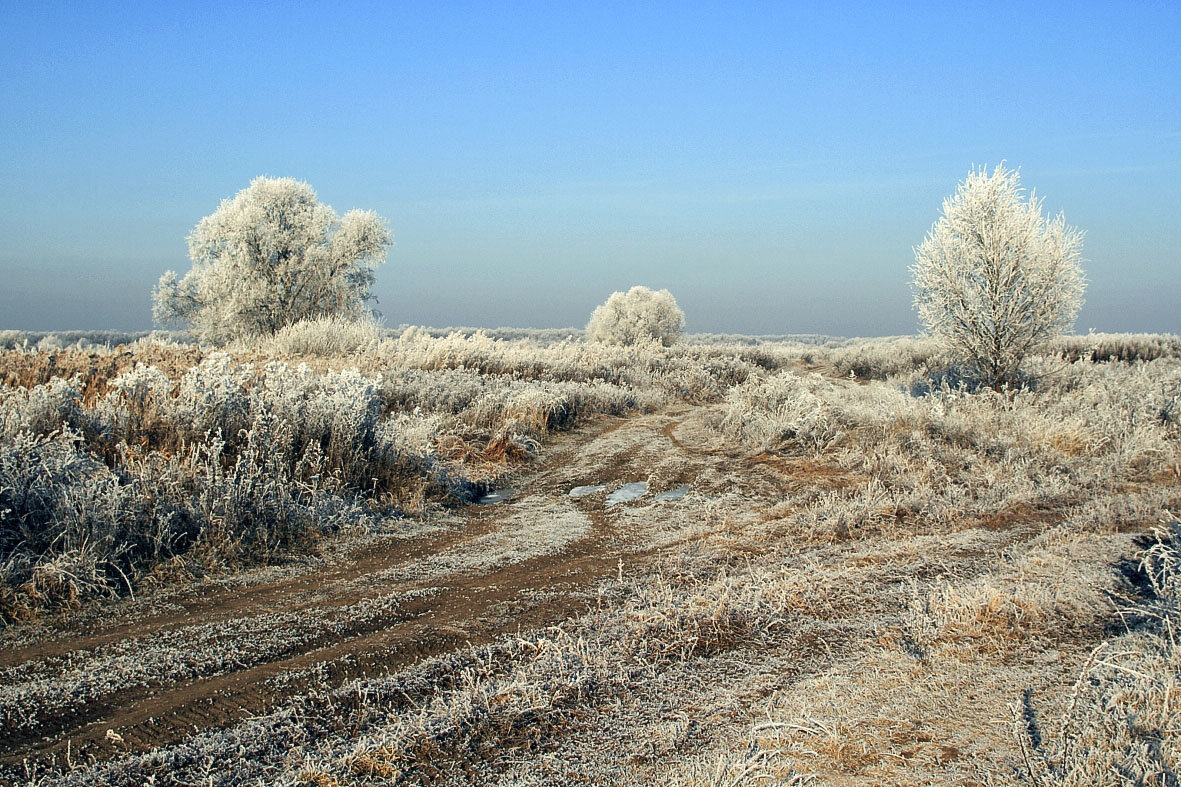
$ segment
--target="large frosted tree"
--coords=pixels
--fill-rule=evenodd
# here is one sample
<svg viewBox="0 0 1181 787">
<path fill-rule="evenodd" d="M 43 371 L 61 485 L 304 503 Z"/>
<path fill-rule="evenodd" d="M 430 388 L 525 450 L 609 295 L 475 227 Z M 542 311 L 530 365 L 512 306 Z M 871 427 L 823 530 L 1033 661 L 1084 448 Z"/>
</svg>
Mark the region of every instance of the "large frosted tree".
<svg viewBox="0 0 1181 787">
<path fill-rule="evenodd" d="M 990 175 L 985 169 L 973 170 L 943 204 L 943 213 L 915 251 L 915 264 L 911 267 L 917 312 L 929 332 L 984 383 L 997 390 L 1016 381 L 1023 361 L 1027 355 L 1054 336 L 1071 328 L 1081 305 L 1086 282 L 1081 266 L 1082 232 L 1066 224 L 1063 214 L 1048 219 L 1042 215 L 1042 201 L 1024 192 L 1017 172 L 998 165 Z"/>
<path fill-rule="evenodd" d="M 684 329 L 684 314 L 668 289 L 654 291 L 638 284 L 626 292 L 614 292 L 605 303 L 594 309 L 587 326 L 587 335 L 590 340 L 609 344 L 626 345 L 658 343 L 669 346 L 677 341 Z"/>
<path fill-rule="evenodd" d="M 204 340 L 216 342 L 253 335 L 265 335 L 302 320 L 328 316 L 363 317 L 376 266 L 384 262 L 392 237 L 383 219 L 371 211 L 352 210 L 339 217 L 332 208 L 320 202 L 310 184 L 293 179 L 258 177 L 231 199 L 224 200 L 215 212 L 201 220 L 187 238 L 192 268 L 182 279 L 170 270 L 162 276 L 153 294 L 153 313 L 160 325 L 191 328 Z"/>
</svg>

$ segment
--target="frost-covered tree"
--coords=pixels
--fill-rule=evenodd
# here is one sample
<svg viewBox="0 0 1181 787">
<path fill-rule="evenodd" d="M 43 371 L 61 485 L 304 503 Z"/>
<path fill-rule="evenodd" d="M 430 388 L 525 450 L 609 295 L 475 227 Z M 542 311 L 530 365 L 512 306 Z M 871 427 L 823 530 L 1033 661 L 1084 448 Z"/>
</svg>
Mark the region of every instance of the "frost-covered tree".
<svg viewBox="0 0 1181 787">
<path fill-rule="evenodd" d="M 675 343 L 683 331 L 684 323 L 684 314 L 668 290 L 653 291 L 646 287 L 636 285 L 627 292 L 615 292 L 601 305 L 593 311 L 586 329 L 588 338 L 593 341 L 619 345 L 629 345 L 658 342 L 666 347 Z"/>
<path fill-rule="evenodd" d="M 1017 172 L 1001 165 L 990 174 L 985 169 L 973 170 L 943 204 L 943 213 L 915 251 L 915 264 L 911 267 L 916 307 L 925 328 L 982 381 L 997 390 L 1016 381 L 1024 357 L 1053 337 L 1071 328 L 1081 305 L 1086 282 L 1080 265 L 1083 232 L 1067 225 L 1062 214 L 1052 218 L 1042 216 L 1042 202 L 1033 194 L 1026 196 Z"/>
<path fill-rule="evenodd" d="M 270 334 L 297 321 L 334 316 L 356 319 L 364 316 L 375 267 L 383 262 L 392 237 L 383 219 L 372 211 L 352 210 L 339 217 L 332 208 L 320 202 L 310 184 L 289 178 L 258 177 L 231 199 L 224 200 L 214 213 L 202 219 L 187 238 L 192 269 L 181 279 L 171 270 L 163 275 L 153 293 L 153 313 L 158 323 L 170 327 L 190 327 L 205 341 L 220 342 L 251 335 Z"/>
</svg>

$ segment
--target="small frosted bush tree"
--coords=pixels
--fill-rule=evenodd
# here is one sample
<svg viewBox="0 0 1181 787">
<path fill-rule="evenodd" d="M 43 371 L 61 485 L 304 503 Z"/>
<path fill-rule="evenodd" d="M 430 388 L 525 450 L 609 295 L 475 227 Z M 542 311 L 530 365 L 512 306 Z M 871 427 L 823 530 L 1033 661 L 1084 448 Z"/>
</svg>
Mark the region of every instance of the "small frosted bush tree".
<svg viewBox="0 0 1181 787">
<path fill-rule="evenodd" d="M 1080 265 L 1083 232 L 1066 225 L 1063 214 L 1048 219 L 1042 215 L 1042 201 L 1032 194 L 1026 197 L 1017 172 L 999 165 L 989 175 L 985 169 L 971 171 L 953 196 L 943 202 L 943 213 L 915 251 L 916 262 L 912 267 L 915 305 L 927 330 L 981 381 L 997 390 L 1016 381 L 1024 357 L 1057 335 L 1070 329 L 1081 305 L 1086 282 Z"/>
<path fill-rule="evenodd" d="M 643 286 L 634 286 L 627 293 L 614 292 L 605 303 L 594 309 L 587 326 L 588 338 L 592 341 L 618 345 L 631 345 L 658 342 L 665 346 L 670 346 L 677 341 L 684 329 L 684 314 L 668 290 L 653 291 Z"/>
<path fill-rule="evenodd" d="M 222 342 L 241 337 L 271 334 L 298 321 L 333 316 L 354 319 L 363 318 L 375 267 L 383 262 L 392 239 L 383 219 L 371 211 L 351 210 L 340 218 L 332 208 L 320 202 L 309 184 L 288 178 L 259 177 L 234 197 L 223 201 L 216 211 L 199 222 L 187 239 L 192 268 L 182 279 L 169 270 L 161 278 L 153 294 L 153 312 L 157 322 L 167 327 L 190 327 L 205 341 Z"/>
</svg>

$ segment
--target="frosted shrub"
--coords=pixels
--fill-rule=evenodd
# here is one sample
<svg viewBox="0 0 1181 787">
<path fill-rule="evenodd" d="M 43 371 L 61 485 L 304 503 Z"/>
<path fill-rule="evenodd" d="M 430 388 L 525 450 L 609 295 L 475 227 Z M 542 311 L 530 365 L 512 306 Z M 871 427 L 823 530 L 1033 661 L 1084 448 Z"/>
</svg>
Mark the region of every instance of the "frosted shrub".
<svg viewBox="0 0 1181 787">
<path fill-rule="evenodd" d="M 746 380 L 750 372 L 749 366 L 739 363 L 728 363 L 716 361 L 707 363 L 693 362 L 687 359 L 685 363 L 672 364 L 660 374 L 654 377 L 654 383 L 674 399 L 697 403 L 716 402 L 722 399 L 725 391 Z"/>
<path fill-rule="evenodd" d="M 284 463 L 285 473 L 299 483 L 314 483 L 340 494 L 372 493 L 392 501 L 406 482 L 434 474 L 434 432 L 440 428 L 438 417 L 417 415 L 385 416 L 389 390 L 383 375 L 367 376 L 354 369 L 315 374 L 303 363 L 296 368 L 280 362 L 271 362 L 249 392 L 249 410 L 255 447 L 271 460 Z M 227 440 L 227 452 L 232 454 L 243 449 L 240 439 Z"/>
<path fill-rule="evenodd" d="M 196 492 L 188 501 L 189 516 L 200 524 L 198 545 L 205 554 L 227 559 L 235 559 L 242 555 L 261 557 L 306 543 L 322 527 L 307 503 L 318 497 L 315 487 L 304 491 L 291 481 L 284 456 L 267 449 L 275 442 L 267 433 L 276 422 L 260 421 L 244 434 L 245 445 L 229 468 L 220 454 L 224 444 L 218 440 L 194 447 L 189 456 L 188 467 L 196 478 Z"/>
<path fill-rule="evenodd" d="M 551 418 L 560 423 L 569 411 L 569 405 L 561 395 L 540 387 L 531 386 L 526 388 L 507 388 L 487 393 L 464 412 L 464 420 L 474 426 L 488 427 L 506 421 L 513 421 L 521 428 L 542 434 L 550 428 Z"/>
<path fill-rule="evenodd" d="M 172 382 L 164 373 L 154 366 L 137 363 L 134 368 L 115 377 L 108 384 L 108 391 L 125 399 L 160 406 L 166 400 L 172 389 Z"/>
<path fill-rule="evenodd" d="M 430 483 L 429 419 L 403 418 L 381 427 L 379 385 L 353 371 L 317 377 L 273 368 L 271 392 L 261 385 L 245 389 L 250 367 L 235 367 L 219 357 L 186 375 L 177 400 L 167 398 L 168 384 L 160 371 L 144 365 L 117 377 L 93 417 L 115 435 L 134 440 L 138 450 L 129 456 L 125 447 L 102 451 L 108 466 L 91 451 L 81 433 L 62 427 L 47 436 L 24 429 L 4 436 L 0 448 L 0 620 L 25 616 L 40 608 L 74 604 L 88 596 L 131 588 L 143 571 L 172 556 L 191 554 L 195 562 L 215 565 L 244 558 L 263 559 L 279 551 L 311 545 L 317 535 L 369 519 L 357 499 L 363 492 L 395 490 L 405 483 Z M 221 439 L 222 430 L 240 422 L 246 427 L 230 432 L 231 441 Z M 282 395 L 275 395 L 276 379 L 289 383 Z M 169 454 L 144 449 L 164 445 Z"/>
<path fill-rule="evenodd" d="M 28 389 L 0 388 L 0 439 L 9 440 L 21 432 L 46 435 L 62 429 L 64 425 L 80 428 L 89 424 L 90 420 L 80 404 L 80 379 L 63 380 L 55 377 L 48 382 Z"/>
<path fill-rule="evenodd" d="M 391 407 L 398 410 L 419 411 L 438 413 L 458 414 L 482 396 L 488 388 L 488 381 L 477 372 L 456 369 L 434 372 L 425 372 L 418 370 L 404 371 L 390 378 L 385 395 Z"/>
<path fill-rule="evenodd" d="M 398 456 L 424 464 L 429 464 L 434 455 L 436 438 L 440 428 L 440 417 L 436 415 L 424 415 L 417 413 L 401 413 L 383 420 L 378 426 L 377 441 L 384 449 Z"/>
<path fill-rule="evenodd" d="M 242 434 L 236 456 L 227 455 L 225 443 L 214 436 L 166 459 L 157 453 L 113 471 L 87 450 L 80 434 L 69 431 L 47 437 L 22 432 L 0 447 L 0 620 L 26 616 L 39 608 L 74 604 L 91 595 L 127 590 L 150 567 L 173 556 L 188 555 L 195 563 L 216 565 L 248 558 L 263 559 L 280 551 L 309 545 L 317 535 L 367 520 L 369 515 L 324 477 L 298 481 L 292 476 L 287 455 L 273 449 L 288 424 L 263 417 Z"/>
<path fill-rule="evenodd" d="M 181 379 L 176 397 L 171 406 L 171 417 L 180 434 L 188 438 L 198 438 L 207 432 L 218 432 L 227 437 L 233 437 L 250 425 L 249 395 L 245 388 L 255 375 L 251 364 L 235 365 L 230 356 L 224 353 L 213 353 L 187 372 Z"/>
<path fill-rule="evenodd" d="M 108 392 L 95 409 L 109 432 L 129 439 L 134 435 L 138 435 L 165 419 L 173 383 L 163 372 L 153 366 L 137 363 L 134 368 L 117 376 L 108 383 Z"/>
<path fill-rule="evenodd" d="M 274 418 L 289 424 L 290 443 L 280 447 L 280 453 L 291 461 L 301 459 L 309 449 L 323 457 L 323 462 L 337 474 L 342 483 L 352 487 L 363 486 L 387 472 L 392 457 L 384 455 L 377 441 L 377 431 L 382 409 L 381 378 L 366 378 L 354 369 L 314 376 L 303 365 L 293 374 L 285 364 L 269 364 L 263 382 L 252 395 L 251 408 L 256 424 L 261 418 Z"/>
<path fill-rule="evenodd" d="M 98 481 L 107 473 L 104 466 L 85 452 L 80 435 L 69 430 L 48 437 L 25 431 L 14 435 L 0 447 L 0 511 L 3 515 L 3 542 L 10 549 L 17 546 L 37 555 L 56 540 L 59 533 L 56 529 L 71 517 L 64 513 L 63 506 L 71 502 L 55 492 L 59 486 L 81 486 L 83 481 Z"/>
<path fill-rule="evenodd" d="M 135 446 L 140 450 L 152 445 L 156 449 L 174 446 L 178 438 L 177 430 L 174 425 L 170 395 L 173 383 L 164 373 L 154 366 L 137 363 L 133 369 L 124 372 L 108 382 L 107 392 L 94 406 L 90 414 L 92 418 L 92 449 L 111 460 L 128 446 Z"/>
<path fill-rule="evenodd" d="M 953 196 L 943 202 L 943 214 L 915 250 L 914 278 L 915 304 L 924 325 L 954 356 L 969 365 L 981 381 L 997 389 L 1015 382 L 1025 357 L 1060 333 L 1070 329 L 1082 303 L 1085 281 L 1081 267 L 1082 232 L 1066 225 L 1062 214 L 1050 220 L 1042 216 L 1041 201 L 1032 195 L 1026 200 L 1017 172 L 998 165 L 990 175 L 984 170 L 972 171 Z"/>
<path fill-rule="evenodd" d="M 201 220 L 188 237 L 189 254 L 194 266 L 182 279 L 169 270 L 161 278 L 153 294 L 153 310 L 156 321 L 168 327 L 189 326 L 206 341 L 219 342 L 254 335 L 268 335 L 302 320 L 338 316 L 356 320 L 363 315 L 376 267 L 383 262 L 392 238 L 382 219 L 373 212 L 354 210 L 339 218 L 332 208 L 319 202 L 311 185 L 293 179 L 259 177 L 234 197 L 223 201 L 214 213 Z"/>
<path fill-rule="evenodd" d="M 542 434 L 556 428 L 561 428 L 573 420 L 572 406 L 567 396 L 550 386 L 540 387 L 519 388 L 511 393 L 506 403 L 506 412 L 509 418 L 515 419 Z"/>
<path fill-rule="evenodd" d="M 655 343 L 670 346 L 678 340 L 684 329 L 684 314 L 668 290 L 653 291 L 646 287 L 637 285 L 631 288 L 627 293 L 614 292 L 606 302 L 595 309 L 587 326 L 587 336 L 591 341 L 625 346 L 638 344 Z"/>
<path fill-rule="evenodd" d="M 0 620 L 21 617 L 38 606 L 72 605 L 85 596 L 108 592 L 117 583 L 126 583 L 126 555 L 133 547 L 128 535 L 137 531 L 137 524 L 153 517 L 143 515 L 150 502 L 124 485 L 85 449 L 81 435 L 68 429 L 47 437 L 23 431 L 0 445 L 0 567 L 4 586 L 0 588 Z"/>
</svg>

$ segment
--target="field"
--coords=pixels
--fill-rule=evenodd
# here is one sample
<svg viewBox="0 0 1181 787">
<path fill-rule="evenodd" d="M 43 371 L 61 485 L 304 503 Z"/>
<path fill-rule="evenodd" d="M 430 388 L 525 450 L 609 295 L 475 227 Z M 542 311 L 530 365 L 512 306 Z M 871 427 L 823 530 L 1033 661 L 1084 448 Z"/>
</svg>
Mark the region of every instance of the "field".
<svg viewBox="0 0 1181 787">
<path fill-rule="evenodd" d="M 1181 337 L 1162 335 L 1065 336 L 1029 363 L 1020 390 L 973 390 L 926 339 L 690 336 L 670 348 L 595 346 L 574 332 L 439 332 L 413 328 L 384 335 L 290 335 L 215 351 L 155 333 L 112 347 L 75 337 L 0 335 L 0 528 L 0 784 L 187 784 L 674 784 L 1153 784 L 1179 784 L 1181 717 Z"/>
</svg>

